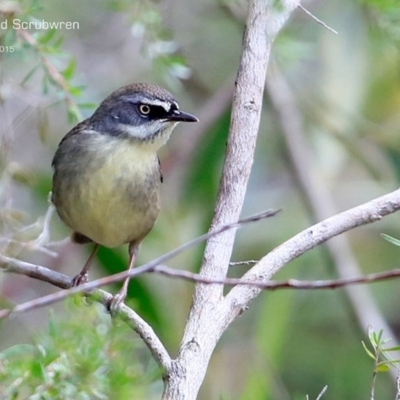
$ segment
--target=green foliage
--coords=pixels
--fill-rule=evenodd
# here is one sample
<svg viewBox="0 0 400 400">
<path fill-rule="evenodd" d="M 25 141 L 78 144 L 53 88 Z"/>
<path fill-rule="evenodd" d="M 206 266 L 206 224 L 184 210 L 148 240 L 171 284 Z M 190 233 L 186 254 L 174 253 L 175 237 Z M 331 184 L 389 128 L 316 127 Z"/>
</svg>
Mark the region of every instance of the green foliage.
<svg viewBox="0 0 400 400">
<path fill-rule="evenodd" d="M 397 239 L 389 235 L 385 234 L 381 234 L 381 237 L 391 243 L 397 246 L 400 246 L 400 240 Z"/>
<path fill-rule="evenodd" d="M 123 0 L 110 0 L 109 7 L 115 11 L 122 12 L 130 18 L 131 22 L 131 32 L 133 37 L 142 41 L 142 54 L 150 62 L 154 72 L 164 82 L 169 86 L 176 89 L 180 87 L 181 81 L 189 78 L 191 71 L 187 65 L 185 59 L 181 53 L 179 43 L 173 40 L 173 35 L 172 31 L 166 28 L 163 22 L 160 4 L 153 0 L 147 0 L 138 2 L 134 2 Z"/>
<path fill-rule="evenodd" d="M 60 399 L 100 399 L 148 398 L 152 380 L 156 378 L 156 365 L 148 359 L 150 354 L 142 352 L 142 344 L 125 325 L 114 326 L 109 315 L 104 312 L 101 307 L 95 305 L 75 307 L 73 300 L 69 300 L 65 310 L 57 316 L 52 313 L 46 329 L 38 335 L 32 344 L 19 344 L 0 352 L 0 398 L 6 400 L 29 399 L 33 400 Z"/>
<path fill-rule="evenodd" d="M 389 354 L 389 352 L 400 351 L 400 346 L 383 347 L 392 340 L 389 338 L 383 340 L 383 330 L 380 330 L 377 334 L 371 326 L 368 331 L 368 335 L 369 341 L 372 347 L 371 351 L 362 340 L 362 344 L 368 356 L 374 360 L 375 365 L 374 369 L 374 373 L 385 372 L 389 370 L 391 366 L 395 366 L 400 363 L 400 360 L 393 360 Z"/>
<path fill-rule="evenodd" d="M 78 97 L 82 96 L 84 87 L 75 84 L 76 76 L 75 72 L 76 68 L 76 61 L 74 57 L 63 50 L 62 46 L 64 38 L 57 29 L 37 30 L 33 32 L 23 29 L 16 30 L 13 26 L 11 21 L 6 29 L 0 30 L 0 45 L 8 46 L 12 51 L 3 52 L 4 57 L 15 59 L 16 58 L 31 66 L 20 82 L 21 87 L 25 85 L 41 70 L 42 89 L 43 94 L 47 95 L 54 92 L 58 99 L 66 103 L 68 119 L 70 123 L 76 122 L 82 119 L 82 115 L 79 108 L 73 97 Z M 7 9 L 5 11 L 0 8 L 0 21 L 5 20 L 12 21 L 16 19 L 22 22 L 37 22 L 36 13 L 42 10 L 40 3 L 36 1 L 21 1 L 18 3 L 13 3 L 12 13 Z"/>
<path fill-rule="evenodd" d="M 381 49 L 390 45 L 400 46 L 400 12 L 398 0 L 357 0 L 364 7 L 362 7 L 365 13 L 366 19 L 369 23 L 368 26 L 375 40 L 377 40 L 377 44 Z"/>
<path fill-rule="evenodd" d="M 365 351 L 370 358 L 374 360 L 373 378 L 371 388 L 371 399 L 374 399 L 375 387 L 375 380 L 378 373 L 384 372 L 388 372 L 391 366 L 399 367 L 400 363 L 400 359 L 393 359 L 390 355 L 391 352 L 400 352 L 400 346 L 386 347 L 384 346 L 392 339 L 383 339 L 383 330 L 380 330 L 377 334 L 372 327 L 369 327 L 368 333 L 368 337 L 372 350 L 362 341 L 363 346 Z M 398 392 L 397 395 L 400 395 Z"/>
</svg>

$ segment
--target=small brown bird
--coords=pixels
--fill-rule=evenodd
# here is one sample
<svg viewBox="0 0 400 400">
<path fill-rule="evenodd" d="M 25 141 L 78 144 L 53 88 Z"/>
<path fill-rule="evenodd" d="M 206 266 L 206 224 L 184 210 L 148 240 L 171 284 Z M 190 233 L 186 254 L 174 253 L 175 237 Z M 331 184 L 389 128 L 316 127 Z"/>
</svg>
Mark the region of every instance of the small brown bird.
<svg viewBox="0 0 400 400">
<path fill-rule="evenodd" d="M 133 268 L 140 243 L 152 228 L 161 208 L 159 195 L 162 178 L 157 152 L 167 141 L 178 122 L 197 122 L 198 118 L 180 110 L 177 102 L 169 92 L 159 86 L 148 84 L 132 84 L 114 91 L 100 105 L 91 117 L 78 124 L 62 139 L 54 156 L 52 164 L 54 171 L 53 179 L 52 200 L 62 221 L 73 230 L 72 239 L 79 243 L 95 242 L 94 249 L 80 273 L 72 279 L 71 286 L 76 286 L 87 281 L 89 268 L 100 245 L 112 248 L 129 243 L 129 259 L 128 270 Z M 116 311 L 121 302 L 125 299 L 129 282 L 129 277 L 110 304 L 110 311 Z"/>
</svg>

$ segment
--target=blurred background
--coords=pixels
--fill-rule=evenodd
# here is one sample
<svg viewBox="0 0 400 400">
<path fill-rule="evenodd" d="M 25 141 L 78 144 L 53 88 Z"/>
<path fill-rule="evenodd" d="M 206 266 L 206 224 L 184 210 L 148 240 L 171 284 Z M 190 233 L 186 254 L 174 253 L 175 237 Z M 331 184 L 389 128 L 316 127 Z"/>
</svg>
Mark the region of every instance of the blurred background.
<svg viewBox="0 0 400 400">
<path fill-rule="evenodd" d="M 90 245 L 81 246 L 68 242 L 69 231 L 55 215 L 50 227 L 52 245 L 45 248 L 33 245 L 42 230 L 51 186 L 51 159 L 60 140 L 78 121 L 91 115 L 100 101 L 116 88 L 135 81 L 161 84 L 174 94 L 182 109 L 199 117 L 198 125 L 180 125 L 160 154 L 164 177 L 161 214 L 151 234 L 143 241 L 137 265 L 143 264 L 206 232 L 212 217 L 223 162 L 230 117 L 231 101 L 240 54 L 247 2 L 231 0 L 209 1 L 180 0 L 130 2 L 126 0 L 45 1 L 41 0 L 0 1 L 0 22 L 17 18 L 26 21 L 78 21 L 79 29 L 31 29 L 22 33 L 11 27 L 0 29 L 0 115 L 0 252 L 8 256 L 42 265 L 72 276 L 80 270 L 91 249 Z M 238 232 L 232 261 L 256 260 L 313 223 L 396 189 L 400 178 L 400 56 L 400 8 L 395 0 L 305 1 L 303 5 L 339 33 L 334 34 L 297 8 L 274 44 L 268 72 L 263 112 L 254 164 L 242 215 L 247 216 L 271 208 L 284 209 L 276 218 L 244 227 Z M 317 291 L 282 290 L 262 293 L 225 333 L 215 351 L 198 399 L 296 399 L 315 398 L 326 384 L 329 388 L 323 399 L 366 399 L 369 395 L 374 364 L 362 347 L 368 323 L 374 325 L 381 317 L 388 324 L 383 336 L 397 338 L 400 330 L 398 280 L 357 288 Z M 0 371 L 5 383 L 0 392 L 6 398 L 8 388 L 20 386 L 19 396 L 30 394 L 46 380 L 45 390 L 54 389 L 53 398 L 159 398 L 162 388 L 160 373 L 144 344 L 125 327 L 113 327 L 102 308 L 76 300 L 18 315 L 0 322 Z M 381 238 L 381 232 L 400 238 L 399 215 L 391 215 L 378 222 L 345 234 L 330 247 L 322 246 L 309 252 L 281 270 L 274 279 L 330 279 L 399 268 L 399 249 Z M 193 295 L 193 283 L 152 275 L 131 281 L 129 304 L 152 325 L 173 357 L 177 352 Z M 57 288 L 24 276 L 0 274 L 0 308 L 6 308 L 55 292 Z M 102 248 L 91 270 L 91 280 L 126 269 L 127 248 L 112 250 Z M 204 244 L 185 252 L 167 263 L 173 268 L 199 271 Z M 379 399 L 393 399 L 397 389 L 389 373 L 377 376 L 376 393 Z M 239 277 L 251 266 L 234 264 L 229 275 Z M 118 285 L 107 289 L 116 293 Z"/>
</svg>

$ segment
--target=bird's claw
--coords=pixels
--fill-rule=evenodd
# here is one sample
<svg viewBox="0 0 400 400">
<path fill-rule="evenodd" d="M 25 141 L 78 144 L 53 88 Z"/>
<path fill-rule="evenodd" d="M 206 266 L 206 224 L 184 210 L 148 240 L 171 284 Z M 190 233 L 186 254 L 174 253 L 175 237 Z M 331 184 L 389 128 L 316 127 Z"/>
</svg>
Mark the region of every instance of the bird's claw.
<svg viewBox="0 0 400 400">
<path fill-rule="evenodd" d="M 87 283 L 89 279 L 88 278 L 88 273 L 86 272 L 84 273 L 80 273 L 75 276 L 71 281 L 71 287 L 74 287 Z"/>
<path fill-rule="evenodd" d="M 113 296 L 109 303 L 108 302 L 107 308 L 112 317 L 115 317 L 118 313 L 120 309 L 121 303 L 122 305 L 127 294 L 123 293 L 117 293 L 117 294 Z"/>
</svg>

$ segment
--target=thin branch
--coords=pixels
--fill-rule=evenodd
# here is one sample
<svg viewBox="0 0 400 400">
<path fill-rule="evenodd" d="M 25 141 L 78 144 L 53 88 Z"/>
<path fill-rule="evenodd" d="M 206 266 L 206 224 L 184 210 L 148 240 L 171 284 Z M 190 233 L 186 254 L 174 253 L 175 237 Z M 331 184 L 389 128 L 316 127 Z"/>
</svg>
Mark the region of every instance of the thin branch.
<svg viewBox="0 0 400 400">
<path fill-rule="evenodd" d="M 171 358 L 163 344 L 150 325 L 135 312 L 124 304 L 122 304 L 118 312 L 118 316 L 139 335 L 151 352 L 156 361 L 164 371 L 169 371 L 171 366 Z M 102 305 L 109 306 L 112 296 L 111 294 Z"/>
<path fill-rule="evenodd" d="M 154 358 L 163 369 L 168 370 L 171 364 L 171 359 L 167 351 L 162 343 L 149 324 L 145 321 L 133 310 L 124 304 L 122 304 L 118 312 L 118 317 L 122 320 L 140 336 L 151 352 Z M 24 303 L 15 307 L 11 310 L 0 310 L 0 319 L 16 314 L 39 308 L 44 305 L 53 303 L 64 298 L 64 294 L 71 294 L 71 291 L 64 290 L 48 296 L 42 297 L 32 301 Z M 93 291 L 84 291 L 89 300 L 95 301 L 107 307 L 110 303 L 113 296 L 109 293 L 100 289 Z M 57 286 L 66 285 L 65 280 L 68 279 L 68 286 L 70 283 L 70 278 L 64 275 L 47 269 L 48 268 L 40 267 L 41 271 L 47 270 L 47 274 L 51 274 L 58 275 L 58 279 L 54 279 L 54 283 L 58 283 Z M 26 269 L 28 263 L 24 263 L 15 259 Z M 38 267 L 31 264 L 31 268 Z M 17 265 L 14 262 L 14 267 Z"/>
<path fill-rule="evenodd" d="M 290 289 L 307 290 L 335 289 L 361 284 L 365 284 L 374 283 L 395 278 L 400 278 L 400 269 L 395 269 L 378 273 L 374 273 L 359 277 L 325 280 L 302 280 L 290 279 L 286 281 L 272 281 L 262 282 L 246 280 L 242 278 L 231 278 L 219 279 L 206 278 L 198 274 L 183 270 L 178 270 L 165 266 L 158 265 L 152 272 L 164 275 L 169 277 L 178 278 L 189 281 L 207 284 L 219 284 L 233 286 L 239 285 L 255 287 L 265 290 Z"/>
<path fill-rule="evenodd" d="M 181 279 L 195 283 L 212 284 L 217 284 L 231 286 L 241 285 L 254 287 L 265 290 L 291 289 L 302 290 L 319 290 L 334 289 L 361 284 L 375 283 L 394 278 L 400 278 L 400 269 L 395 269 L 378 273 L 374 273 L 363 276 L 338 279 L 322 280 L 301 280 L 291 279 L 284 281 L 272 281 L 262 282 L 247 280 L 240 278 L 231 278 L 219 279 L 207 278 L 199 274 L 183 270 L 177 270 L 164 265 L 157 265 L 149 271 L 142 271 L 138 276 L 147 273 L 151 273 L 160 274 L 168 277 Z M 74 291 L 70 291 L 60 292 L 42 297 L 19 305 L 12 309 L 6 309 L 0 310 L 0 319 L 4 318 L 11 314 L 24 312 L 28 311 L 52 304 L 61 300 L 68 296 L 83 291 L 81 290 Z M 64 275 L 45 268 L 17 260 L 13 260 L 14 265 L 22 264 L 11 271 L 33 277 L 29 272 L 30 269 L 40 268 L 42 276 L 46 274 L 46 281 L 50 283 L 49 274 L 52 274 L 57 278 L 52 280 L 60 287 L 66 286 L 66 282 L 70 283 L 70 278 Z M 83 290 L 86 295 L 94 294 L 87 290 Z M 79 289 L 85 289 L 82 285 Z"/>
<path fill-rule="evenodd" d="M 251 269 L 243 276 L 243 280 L 248 281 L 267 281 L 280 269 L 291 261 L 303 254 L 307 251 L 328 240 L 352 229 L 366 224 L 378 221 L 385 216 L 400 210 L 400 189 L 353 208 L 329 218 L 306 229 L 293 237 L 273 250 L 265 256 Z M 258 295 L 261 289 L 253 287 L 249 288 L 242 285 L 234 287 L 225 299 L 227 303 L 226 307 L 231 307 L 236 308 L 239 314 L 244 307 L 247 307 L 249 302 Z"/>
<path fill-rule="evenodd" d="M 278 269 L 310 249 L 334 236 L 356 227 L 379 220 L 383 217 L 400 209 L 400 188 L 398 190 L 386 195 L 327 219 L 307 229 L 281 245 L 259 261 L 241 280 L 223 279 L 219 284 L 241 284 L 230 291 L 224 302 L 225 308 L 232 311 L 223 317 L 233 319 L 263 288 L 274 289 L 281 287 L 290 287 L 302 289 L 333 288 L 358 283 L 381 280 L 400 275 L 400 270 L 395 270 L 371 275 L 361 278 L 348 278 L 340 280 L 309 282 L 292 281 L 273 283 L 268 282 L 269 277 Z M 58 301 L 73 293 L 84 291 L 95 298 L 100 292 L 100 302 L 106 305 L 111 295 L 98 289 L 93 293 L 87 292 L 98 286 L 124 279 L 129 274 L 125 272 L 113 276 L 94 281 L 76 288 L 56 293 L 16 307 L 12 312 L 21 312 Z M 66 287 L 71 283 L 69 278 L 48 269 L 8 258 L 0 255 L 0 262 L 7 265 L 9 271 L 23 273 L 24 268 L 28 268 L 28 275 L 37 278 L 43 276 L 57 286 Z M 217 283 L 217 279 L 183 271 L 175 271 L 159 265 L 164 256 L 132 271 L 129 275 L 134 276 L 150 271 L 173 275 L 178 277 L 196 280 L 203 283 Z M 124 306 L 121 310 L 121 315 L 124 320 L 132 321 L 133 326 L 144 339 L 151 351 L 161 358 L 158 362 L 164 366 L 168 364 L 168 358 L 165 351 L 154 345 L 158 339 L 142 329 L 142 323 L 146 328 L 146 324 L 138 315 L 127 316 L 125 310 L 130 310 Z M 0 316 L 10 315 L 10 310 L 3 310 Z M 245 218 L 246 223 L 258 217 Z M 54 274 L 52 278 L 48 278 L 48 273 Z M 214 233 L 226 230 L 227 226 Z M 234 222 L 230 227 L 239 225 Z M 167 254 L 176 254 L 176 250 Z M 196 238 L 192 243 L 200 241 Z M 226 325 L 226 321 L 221 322 Z"/>
<path fill-rule="evenodd" d="M 258 214 L 244 218 L 237 222 L 226 225 L 221 228 L 200 236 L 168 253 L 142 266 L 136 268 L 130 271 L 126 271 L 92 281 L 77 287 L 71 288 L 71 278 L 44 267 L 7 257 L 0 254 L 0 268 L 7 272 L 23 274 L 33 278 L 47 282 L 63 289 L 70 289 L 42 297 L 31 302 L 31 307 L 26 302 L 24 307 L 18 306 L 12 310 L 4 310 L 0 314 L 0 318 L 6 316 L 12 312 L 18 312 L 15 310 L 25 311 L 43 306 L 49 305 L 62 300 L 71 295 L 78 293 L 83 293 L 87 294 L 100 287 L 113 283 L 121 281 L 128 277 L 136 277 L 145 273 L 153 272 L 157 266 L 165 262 L 191 247 L 209 238 L 220 234 L 230 229 L 237 228 L 249 223 L 259 221 L 276 215 L 281 210 L 269 210 Z"/>
<path fill-rule="evenodd" d="M 332 28 L 328 26 L 328 25 L 318 18 L 316 16 L 306 9 L 300 4 L 299 3 L 298 7 L 313 19 L 318 23 L 320 24 L 327 29 L 335 34 L 338 34 L 338 32 Z"/>
<path fill-rule="evenodd" d="M 260 260 L 245 260 L 241 261 L 231 262 L 230 261 L 229 266 L 233 266 L 250 265 L 254 265 Z"/>
<path fill-rule="evenodd" d="M 327 384 L 322 390 L 316 399 L 316 400 L 320 400 L 325 392 L 326 392 L 328 388 Z"/>
<path fill-rule="evenodd" d="M 154 268 L 153 272 L 176 278 L 207 284 L 240 285 L 246 285 L 264 289 L 273 290 L 287 288 L 304 290 L 327 289 L 333 289 L 356 284 L 363 284 L 382 281 L 396 277 L 400 277 L 400 269 L 383 272 L 360 277 L 343 279 L 318 281 L 301 281 L 292 279 L 287 281 L 279 282 L 264 282 L 246 281 L 242 279 L 228 278 L 222 280 L 218 280 L 202 277 L 201 275 L 185 271 L 175 270 L 165 266 L 159 265 Z M 140 336 L 151 352 L 154 358 L 165 371 L 169 370 L 172 361 L 167 351 L 149 324 L 148 324 L 134 311 L 123 303 L 117 315 Z M 64 294 L 71 295 L 71 291 L 62 291 L 57 293 L 18 305 L 12 310 L 0 310 L 0 319 L 4 318 L 8 316 L 32 310 L 59 301 L 65 297 Z M 84 291 L 90 300 L 98 302 L 106 307 L 112 298 L 111 294 L 100 289 L 97 289 L 93 292 Z M 50 273 L 61 276 L 56 282 L 65 282 L 66 277 L 69 283 L 69 278 L 62 274 L 40 267 Z M 19 268 L 20 274 L 30 264 L 15 260 L 23 265 Z M 323 395 L 328 387 L 325 387 L 319 396 Z M 38 267 L 31 265 L 31 268 Z"/>
<path fill-rule="evenodd" d="M 0 268 L 5 272 L 21 274 L 28 276 L 32 278 L 47 282 L 57 287 L 64 289 L 70 288 L 71 284 L 71 278 L 68 276 L 39 265 L 32 264 L 24 261 L 5 256 L 0 253 Z"/>
<path fill-rule="evenodd" d="M 13 313 L 19 313 L 34 309 L 58 302 L 67 297 L 76 293 L 84 293 L 92 299 L 106 306 L 108 305 L 113 295 L 99 289 L 93 292 L 94 289 L 123 279 L 131 274 L 124 272 L 118 274 L 85 284 L 68 290 L 64 290 L 17 306 L 11 310 L 8 309 L 0 311 L 0 319 L 8 316 Z M 128 307 L 123 304 L 118 312 L 118 316 L 128 324 L 144 341 L 158 363 L 165 371 L 169 371 L 171 366 L 171 359 L 162 343 L 152 329 L 141 317 Z M 56 286 L 66 289 L 70 288 L 71 280 L 68 276 L 58 273 L 47 268 L 7 257 L 0 254 L 0 265 L 7 272 L 19 273 L 48 282 Z M 237 228 L 245 224 L 258 221 L 276 215 L 280 210 L 270 210 L 243 219 L 237 222 L 229 224 L 199 237 L 185 244 L 148 264 L 135 269 L 132 276 L 136 276 L 153 270 L 155 266 L 175 256 L 190 247 L 211 237 L 219 234 L 233 228 Z"/>
<path fill-rule="evenodd" d="M 280 246 L 265 257 L 241 279 L 224 279 L 220 281 L 184 271 L 177 271 L 160 265 L 160 259 L 134 270 L 131 276 L 135 276 L 151 271 L 204 283 L 241 285 L 233 289 L 227 297 L 237 308 L 236 300 L 238 295 L 235 290 L 246 285 L 258 290 L 265 289 L 275 289 L 287 287 L 299 289 L 331 289 L 357 283 L 373 282 L 394 277 L 400 276 L 400 270 L 389 271 L 358 278 L 348 278 L 339 280 L 303 282 L 294 280 L 283 282 L 263 282 L 265 272 L 259 270 L 269 260 L 272 266 L 278 268 L 277 262 L 283 265 L 320 243 L 338 234 L 355 227 L 379 220 L 383 217 L 400 209 L 400 189 L 389 194 L 325 220 L 304 231 Z M 71 290 L 59 292 L 15 307 L 12 311 L 4 310 L 0 313 L 0 317 L 4 317 L 13 312 L 21 312 L 58 301 L 73 293 L 83 291 L 95 300 L 105 305 L 109 302 L 112 295 L 99 289 L 90 294 L 88 289 L 119 280 L 125 279 L 127 272 L 110 277 L 101 279 Z M 119 315 L 126 322 L 141 336 L 160 365 L 167 370 L 170 366 L 171 360 L 165 349 L 150 327 L 133 311 L 124 305 Z M 0 255 L 0 262 L 7 266 L 7 271 L 22 273 L 40 280 L 45 276 L 47 281 L 61 287 L 70 287 L 70 278 L 43 267 L 8 258 Z M 241 225 L 238 223 L 234 223 L 201 237 L 203 239 L 208 236 Z M 258 220 L 260 215 L 244 219 L 240 223 Z M 269 212 L 262 215 L 273 214 L 277 212 Z M 188 247 L 187 243 L 179 249 Z M 167 254 L 176 254 L 176 250 Z M 189 243 L 198 242 L 199 238 Z M 286 258 L 282 259 L 283 254 Z"/>
</svg>

